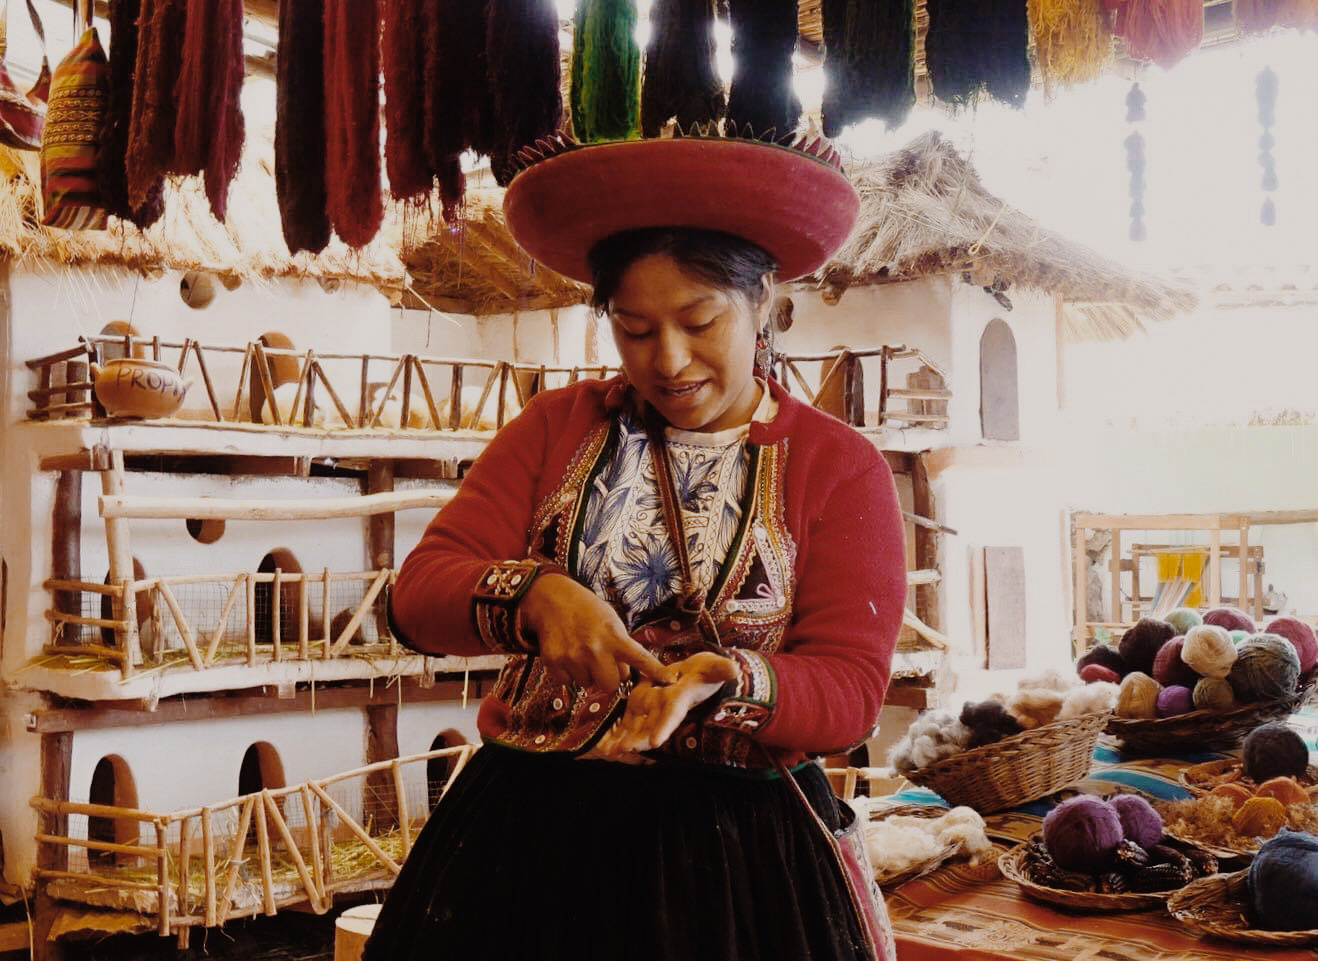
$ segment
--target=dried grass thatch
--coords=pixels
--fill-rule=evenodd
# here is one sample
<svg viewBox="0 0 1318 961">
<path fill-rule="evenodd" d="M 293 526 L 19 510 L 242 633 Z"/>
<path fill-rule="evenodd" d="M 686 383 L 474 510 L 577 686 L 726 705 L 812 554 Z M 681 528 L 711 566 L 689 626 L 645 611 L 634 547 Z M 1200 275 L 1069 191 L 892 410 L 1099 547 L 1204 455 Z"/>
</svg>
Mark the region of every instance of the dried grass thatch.
<svg viewBox="0 0 1318 961">
<path fill-rule="evenodd" d="M 836 301 L 847 287 L 896 282 L 943 273 L 968 274 L 973 283 L 988 286 L 1009 284 L 1059 295 L 1066 304 L 1067 340 L 1122 339 L 1143 327 L 1143 323 L 1194 308 L 1197 299 L 1188 290 L 1126 268 L 1088 248 L 1051 232 L 984 189 L 971 165 L 935 131 L 879 159 L 852 169 L 851 177 L 861 195 L 861 221 L 841 251 L 815 275 L 829 301 Z"/>
<path fill-rule="evenodd" d="M 213 219 L 199 178 L 175 178 L 166 185 L 166 211 L 161 220 L 145 231 L 115 220 L 105 231 L 69 231 L 42 227 L 39 223 L 39 183 L 36 153 L 0 148 L 0 250 L 17 266 L 53 263 L 68 266 L 120 266 L 145 272 L 164 268 L 201 269 L 246 279 L 293 277 L 366 283 L 399 297 L 409 282 L 398 252 L 401 223 L 389 224 L 368 247 L 353 251 L 336 239 L 319 255 L 290 255 L 284 243 L 274 191 L 272 146 L 268 138 L 250 137 L 230 199 L 226 224 Z"/>
</svg>

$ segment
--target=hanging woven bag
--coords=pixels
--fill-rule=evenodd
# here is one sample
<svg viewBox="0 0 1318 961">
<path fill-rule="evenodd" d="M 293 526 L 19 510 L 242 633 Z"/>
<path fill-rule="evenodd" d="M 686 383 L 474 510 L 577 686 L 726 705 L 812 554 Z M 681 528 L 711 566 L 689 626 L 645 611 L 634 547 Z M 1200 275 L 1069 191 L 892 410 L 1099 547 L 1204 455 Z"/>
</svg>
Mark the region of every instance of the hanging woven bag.
<svg viewBox="0 0 1318 961">
<path fill-rule="evenodd" d="M 109 64 L 92 21 L 92 0 L 74 0 L 75 25 L 84 28 L 80 40 L 54 71 L 45 129 L 40 155 L 41 180 L 45 213 L 42 222 L 45 226 L 69 229 L 105 229 L 107 213 L 98 184 L 96 159 L 100 136 L 105 124 L 109 90 Z"/>
<path fill-rule="evenodd" d="M 16 149 L 31 150 L 39 149 L 46 116 L 51 77 L 46 51 L 44 28 L 32 0 L 27 0 L 27 8 L 42 49 L 42 68 L 35 84 L 26 96 L 17 90 L 4 59 L 9 0 L 4 0 L 0 13 L 0 144 Z"/>
</svg>

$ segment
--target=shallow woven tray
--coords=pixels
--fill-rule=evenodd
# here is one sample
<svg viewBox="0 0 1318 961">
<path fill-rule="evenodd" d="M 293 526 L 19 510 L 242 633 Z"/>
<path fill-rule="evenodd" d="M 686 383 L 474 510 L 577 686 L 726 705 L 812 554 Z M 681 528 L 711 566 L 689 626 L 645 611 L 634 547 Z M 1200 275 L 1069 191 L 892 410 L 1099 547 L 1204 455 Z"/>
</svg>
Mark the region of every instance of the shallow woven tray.
<svg viewBox="0 0 1318 961">
<path fill-rule="evenodd" d="M 1249 731 L 1263 723 L 1288 716 L 1304 705 L 1313 690 L 1318 670 L 1313 670 L 1301 677 L 1296 691 L 1283 700 L 1242 705 L 1225 711 L 1199 710 L 1164 718 L 1110 718 L 1106 732 L 1121 740 L 1123 752 L 1131 754 L 1155 754 L 1170 750 L 1181 753 L 1186 751 L 1228 749 L 1236 746 Z"/>
<path fill-rule="evenodd" d="M 1204 786 L 1209 779 L 1240 768 L 1243 761 L 1237 758 L 1227 758 L 1194 765 L 1182 769 L 1179 774 L 1180 783 L 1194 794 L 1200 796 L 1211 793 L 1211 787 Z M 1305 775 L 1298 781 L 1306 788 L 1311 790 L 1318 787 L 1318 766 L 1309 765 Z M 1255 784 L 1251 781 L 1239 781 L 1231 783 L 1244 783 L 1247 787 Z"/>
<path fill-rule="evenodd" d="M 945 846 L 933 859 L 918 863 L 900 871 L 885 873 L 875 870 L 875 880 L 881 887 L 892 888 L 936 870 L 958 855 L 960 849 L 959 845 L 950 844 Z M 888 807 L 868 810 L 867 821 L 881 821 L 894 816 L 911 816 L 934 819 L 947 813 L 947 809 L 926 805 L 905 804 Z"/>
<path fill-rule="evenodd" d="M 982 813 L 997 811 L 1044 797 L 1083 779 L 1089 772 L 1096 741 L 1111 715 L 1099 713 L 1056 722 L 945 758 L 930 765 L 903 774 L 910 782 L 931 789 L 953 806 L 967 805 Z"/>
<path fill-rule="evenodd" d="M 1168 901 L 1167 908 L 1170 914 L 1180 922 L 1202 934 L 1236 942 L 1277 947 L 1296 946 L 1318 943 L 1318 930 L 1296 931 L 1274 931 L 1253 928 L 1247 915 L 1248 895 L 1246 870 L 1232 874 L 1219 874 L 1196 880 L 1175 893 Z"/>
<path fill-rule="evenodd" d="M 1195 846 L 1214 855 L 1220 859 L 1250 857 L 1254 855 L 1268 838 L 1241 838 L 1232 843 L 1209 841 L 1165 826 L 1166 835 L 1183 843 Z M 1165 822 L 1170 820 L 1164 810 L 1164 805 L 1172 802 L 1154 801 L 1153 805 Z M 1198 795 L 1190 800 L 1199 801 L 1206 795 Z M 1296 830 L 1288 825 L 1283 830 Z"/>
<path fill-rule="evenodd" d="M 998 864 L 1003 876 L 1017 883 L 1025 896 L 1078 912 L 1118 912 L 1147 910 L 1162 907 L 1176 889 L 1163 892 L 1130 892 L 1115 894 L 1096 892 L 1079 892 L 1049 887 L 1032 880 L 1025 871 L 1025 861 L 1028 850 L 1028 844 L 1020 844 L 1000 856 Z"/>
</svg>

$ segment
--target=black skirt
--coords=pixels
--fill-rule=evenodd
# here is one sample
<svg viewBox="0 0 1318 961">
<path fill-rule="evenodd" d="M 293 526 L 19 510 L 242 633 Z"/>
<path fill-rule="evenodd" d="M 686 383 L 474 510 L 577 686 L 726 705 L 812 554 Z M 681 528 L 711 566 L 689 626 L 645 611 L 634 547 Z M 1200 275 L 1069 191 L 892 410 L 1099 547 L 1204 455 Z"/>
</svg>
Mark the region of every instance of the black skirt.
<svg viewBox="0 0 1318 961">
<path fill-rule="evenodd" d="M 663 764 L 640 766 L 523 753 L 489 745 L 476 753 L 429 818 L 385 903 L 364 955 L 365 961 L 456 959 L 471 961 L 551 961 L 571 959 L 718 961 L 852 961 L 867 958 L 860 924 L 825 838 L 791 789 L 781 781 L 710 768 Z M 821 770 L 811 763 L 795 774 L 826 823 L 837 824 L 837 803 Z"/>
</svg>

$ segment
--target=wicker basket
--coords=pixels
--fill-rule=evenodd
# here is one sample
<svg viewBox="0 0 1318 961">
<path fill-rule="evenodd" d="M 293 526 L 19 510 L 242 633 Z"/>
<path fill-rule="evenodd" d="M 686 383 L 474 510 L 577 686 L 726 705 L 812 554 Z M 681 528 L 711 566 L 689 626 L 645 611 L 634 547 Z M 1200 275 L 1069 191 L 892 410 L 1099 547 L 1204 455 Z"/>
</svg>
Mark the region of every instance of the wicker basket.
<svg viewBox="0 0 1318 961">
<path fill-rule="evenodd" d="M 1118 894 L 1109 894 L 1097 892 L 1080 892 L 1048 887 L 1031 879 L 1026 872 L 1027 844 L 1020 844 L 999 856 L 998 865 L 1004 877 L 1017 883 L 1025 896 L 1077 912 L 1113 912 L 1138 911 L 1160 908 L 1165 904 L 1172 892 L 1130 892 Z"/>
<path fill-rule="evenodd" d="M 960 850 L 959 844 L 947 844 L 932 859 L 915 864 L 900 871 L 884 873 L 875 868 L 875 880 L 881 887 L 889 889 L 934 871 L 956 856 Z M 872 822 L 878 822 L 894 816 L 910 816 L 933 819 L 948 813 L 946 809 L 927 805 L 906 804 L 868 810 L 867 819 Z"/>
<path fill-rule="evenodd" d="M 1247 787 L 1257 786 L 1252 782 L 1238 773 L 1242 763 L 1239 758 L 1227 758 L 1194 765 L 1181 769 L 1179 776 L 1180 783 L 1195 795 L 1201 796 L 1210 793 L 1213 787 L 1212 780 L 1226 774 L 1237 774 L 1229 780 L 1242 783 Z M 1318 788 L 1318 766 L 1310 765 L 1302 778 L 1298 779 L 1302 786 L 1311 790 Z"/>
<path fill-rule="evenodd" d="M 1318 930 L 1296 931 L 1274 931 L 1253 928 L 1248 916 L 1247 870 L 1231 874 L 1219 874 L 1197 880 L 1178 891 L 1168 900 L 1167 909 L 1177 920 L 1201 934 L 1241 943 L 1279 947 L 1301 946 L 1318 942 Z"/>
<path fill-rule="evenodd" d="M 931 789 L 953 806 L 967 805 L 982 813 L 990 813 L 1047 796 L 1084 778 L 1089 772 L 1096 741 L 1111 715 L 1098 713 L 1052 723 L 976 748 L 950 756 L 925 767 L 903 773 L 912 783 Z"/>
<path fill-rule="evenodd" d="M 1246 734 L 1262 723 L 1288 716 L 1304 705 L 1313 689 L 1318 671 L 1311 671 L 1301 678 L 1296 691 L 1286 699 L 1242 705 L 1225 711 L 1199 710 L 1164 718 L 1121 718 L 1113 716 L 1108 723 L 1106 732 L 1121 740 L 1123 752 L 1130 754 L 1157 754 L 1169 751 L 1183 753 L 1189 750 L 1219 750 L 1234 748 Z"/>
</svg>

